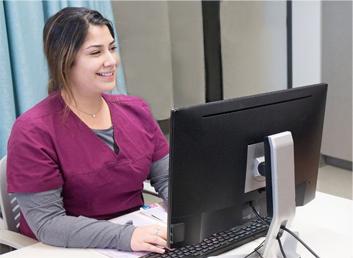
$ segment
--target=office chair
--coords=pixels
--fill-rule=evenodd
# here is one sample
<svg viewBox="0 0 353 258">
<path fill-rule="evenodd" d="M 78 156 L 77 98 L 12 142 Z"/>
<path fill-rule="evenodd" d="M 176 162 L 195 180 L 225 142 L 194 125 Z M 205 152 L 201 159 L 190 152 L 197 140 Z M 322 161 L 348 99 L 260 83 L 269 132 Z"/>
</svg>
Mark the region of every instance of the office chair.
<svg viewBox="0 0 353 258">
<path fill-rule="evenodd" d="M 145 180 L 143 184 L 144 186 L 143 191 L 144 203 L 147 204 L 158 203 L 162 202 L 162 200 L 159 196 L 157 192 L 155 190 L 151 185 L 149 180 Z"/>
<path fill-rule="evenodd" d="M 38 242 L 31 238 L 26 236 L 19 233 L 19 228 L 20 210 L 15 197 L 11 197 L 11 195 L 7 191 L 6 166 L 6 156 L 0 160 L 0 197 L 1 215 L 0 224 L 1 222 L 0 231 L 0 244 L 1 244 L 17 249 L 24 247 Z"/>
</svg>

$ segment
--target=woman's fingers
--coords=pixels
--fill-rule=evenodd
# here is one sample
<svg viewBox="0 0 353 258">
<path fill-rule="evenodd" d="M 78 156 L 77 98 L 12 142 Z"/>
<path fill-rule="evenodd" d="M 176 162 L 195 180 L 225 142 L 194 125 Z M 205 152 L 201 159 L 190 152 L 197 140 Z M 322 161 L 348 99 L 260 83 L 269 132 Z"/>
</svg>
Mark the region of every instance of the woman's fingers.
<svg viewBox="0 0 353 258">
<path fill-rule="evenodd" d="M 167 231 L 166 227 L 157 225 L 153 225 L 151 228 L 151 232 L 149 232 L 153 235 L 159 236 L 160 237 L 164 239 L 167 239 Z"/>
<path fill-rule="evenodd" d="M 166 250 L 162 247 L 158 246 L 148 243 L 144 243 L 144 246 L 143 251 L 153 252 L 158 253 L 164 253 L 165 251 Z"/>
<path fill-rule="evenodd" d="M 145 242 L 156 245 L 163 247 L 166 247 L 167 245 L 167 241 L 161 237 L 156 235 L 149 235 L 151 236 L 146 236 L 145 241 Z"/>
<path fill-rule="evenodd" d="M 166 240 L 167 232 L 166 227 L 161 226 L 157 225 L 149 225 L 151 226 L 147 226 L 137 227 L 134 231 L 131 240 L 131 247 L 133 251 L 147 251 L 151 252 L 164 253 L 164 248 L 168 247 L 167 246 L 167 242 Z"/>
<path fill-rule="evenodd" d="M 157 232 L 159 236 L 166 240 L 167 238 L 167 228 L 164 226 L 158 226 L 158 230 L 157 231 L 159 232 Z"/>
</svg>

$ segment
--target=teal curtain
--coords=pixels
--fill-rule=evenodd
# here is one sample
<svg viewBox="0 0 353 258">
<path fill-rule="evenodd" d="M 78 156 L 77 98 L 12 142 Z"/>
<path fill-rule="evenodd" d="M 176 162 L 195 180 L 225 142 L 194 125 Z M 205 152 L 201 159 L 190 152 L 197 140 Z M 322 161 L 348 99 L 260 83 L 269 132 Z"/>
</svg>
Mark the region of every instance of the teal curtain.
<svg viewBox="0 0 353 258">
<path fill-rule="evenodd" d="M 0 157 L 4 156 L 6 152 L 7 141 L 13 124 L 16 118 L 35 104 L 47 96 L 47 88 L 48 72 L 45 57 L 43 51 L 42 36 L 42 32 L 46 19 L 61 9 L 68 6 L 85 7 L 97 10 L 114 23 L 114 18 L 110 1 L 97 0 L 97 1 L 64 1 L 0 1 L 0 65 L 1 69 L 0 74 L 0 108 L 1 112 L 0 121 Z M 126 94 L 125 81 L 121 64 L 117 76 L 118 86 L 114 93 Z M 118 34 L 116 33 L 118 43 Z"/>
</svg>

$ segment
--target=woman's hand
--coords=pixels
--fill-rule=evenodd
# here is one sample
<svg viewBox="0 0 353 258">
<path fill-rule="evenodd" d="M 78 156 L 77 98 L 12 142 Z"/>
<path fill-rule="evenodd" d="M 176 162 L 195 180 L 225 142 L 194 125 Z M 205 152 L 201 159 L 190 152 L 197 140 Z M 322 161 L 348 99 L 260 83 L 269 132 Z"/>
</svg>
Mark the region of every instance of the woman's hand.
<svg viewBox="0 0 353 258">
<path fill-rule="evenodd" d="M 166 227 L 158 225 L 151 225 L 145 226 L 137 227 L 134 231 L 132 235 L 131 242 L 131 249 L 134 251 L 145 251 L 159 253 L 164 253 L 167 246 L 167 240 L 166 242 L 167 235 L 167 231 Z"/>
</svg>

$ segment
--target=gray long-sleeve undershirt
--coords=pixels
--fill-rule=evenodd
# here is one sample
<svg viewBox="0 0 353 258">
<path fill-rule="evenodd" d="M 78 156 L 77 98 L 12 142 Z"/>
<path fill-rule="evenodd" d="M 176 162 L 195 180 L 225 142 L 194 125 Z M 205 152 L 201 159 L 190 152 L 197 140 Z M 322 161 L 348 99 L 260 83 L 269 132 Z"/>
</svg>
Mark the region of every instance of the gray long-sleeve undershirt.
<svg viewBox="0 0 353 258">
<path fill-rule="evenodd" d="M 81 216 L 77 217 L 67 215 L 63 205 L 62 192 L 62 188 L 36 193 L 14 193 L 23 214 L 32 231 L 41 242 L 55 246 L 83 248 L 107 248 L 127 251 L 131 251 L 130 245 L 132 234 L 135 228 L 132 224 L 126 224 L 122 225 L 102 220 L 98 220 Z M 168 200 L 168 181 L 169 155 L 166 156 L 152 164 L 149 177 L 153 186 L 161 198 Z M 118 149 L 114 144 L 111 137 L 107 137 L 107 133 L 112 135 L 112 131 L 105 130 L 101 135 L 102 130 L 95 130 L 96 134 L 113 149 Z"/>
</svg>

